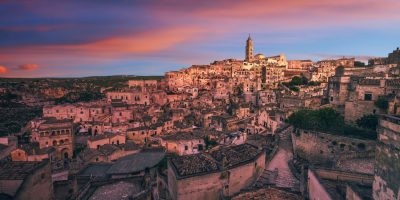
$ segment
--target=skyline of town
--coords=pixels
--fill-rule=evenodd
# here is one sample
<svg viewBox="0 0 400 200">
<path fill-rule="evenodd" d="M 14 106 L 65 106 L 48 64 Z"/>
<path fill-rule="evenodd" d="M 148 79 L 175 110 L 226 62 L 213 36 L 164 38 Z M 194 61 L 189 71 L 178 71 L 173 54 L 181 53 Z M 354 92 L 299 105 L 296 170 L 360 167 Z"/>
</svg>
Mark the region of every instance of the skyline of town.
<svg viewBox="0 0 400 200">
<path fill-rule="evenodd" d="M 215 60 L 221 60 L 229 58 L 243 59 L 243 41 L 250 32 L 257 44 L 254 52 L 272 56 L 284 53 L 290 59 L 310 59 L 314 61 L 345 56 L 364 61 L 372 57 L 382 57 L 398 46 L 397 33 L 400 28 L 392 25 L 400 20 L 400 15 L 397 11 L 400 2 L 394 0 L 376 1 L 343 0 L 332 2 L 323 2 L 311 0 L 281 2 L 277 1 L 264 2 L 222 1 L 184 2 L 176 1 L 169 4 L 157 2 L 121 2 L 112 4 L 98 1 L 95 5 L 90 2 L 70 1 L 65 2 L 37 1 L 33 4 L 28 1 L 1 1 L 0 6 L 0 35 L 6 40 L 0 40 L 0 77 L 73 77 L 122 74 L 143 75 L 160 75 L 168 71 L 180 69 L 195 64 L 207 64 Z"/>
<path fill-rule="evenodd" d="M 201 0 L 126 0 L 120 1 L 98 0 L 0 0 L 0 200 L 373 200 L 400 200 L 400 30 L 400 0 Z"/>
</svg>

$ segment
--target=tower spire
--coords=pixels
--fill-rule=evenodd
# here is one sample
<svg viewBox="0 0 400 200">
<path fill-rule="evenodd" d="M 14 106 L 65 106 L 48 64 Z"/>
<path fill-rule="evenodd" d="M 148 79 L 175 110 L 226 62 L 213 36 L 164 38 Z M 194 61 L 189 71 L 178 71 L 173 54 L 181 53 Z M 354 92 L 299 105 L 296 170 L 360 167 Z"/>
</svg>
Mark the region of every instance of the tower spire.
<svg viewBox="0 0 400 200">
<path fill-rule="evenodd" d="M 253 50 L 254 52 L 253 41 L 250 36 L 250 32 L 249 35 L 249 36 L 246 42 L 246 56 L 245 54 L 246 61 L 250 62 L 251 61 L 254 59 Z"/>
</svg>

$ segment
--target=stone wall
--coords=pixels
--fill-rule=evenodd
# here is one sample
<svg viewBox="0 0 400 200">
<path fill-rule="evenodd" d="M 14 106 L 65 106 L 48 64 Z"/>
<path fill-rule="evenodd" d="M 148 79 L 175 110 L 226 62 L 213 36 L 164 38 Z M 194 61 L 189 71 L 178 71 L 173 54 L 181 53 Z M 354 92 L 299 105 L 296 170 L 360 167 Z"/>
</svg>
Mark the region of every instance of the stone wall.
<svg viewBox="0 0 400 200">
<path fill-rule="evenodd" d="M 321 183 L 319 178 L 318 177 L 315 173 L 315 172 L 309 169 L 308 172 L 308 189 L 309 199 L 315 199 L 328 200 L 332 200 L 332 198 Z"/>
<path fill-rule="evenodd" d="M 376 149 L 375 172 L 375 179 L 373 185 L 373 193 L 374 199 L 400 199 L 400 136 L 400 118 L 394 117 L 383 117 L 380 121 L 378 129 L 379 135 L 379 142 Z"/>
<path fill-rule="evenodd" d="M 378 108 L 374 105 L 374 101 L 348 101 L 345 103 L 345 107 L 344 118 L 346 122 L 354 122 L 358 119 L 364 116 L 364 115 L 368 115 L 377 114 L 381 113 L 380 109 Z"/>
<path fill-rule="evenodd" d="M 366 152 L 374 151 L 376 142 L 371 140 L 364 140 L 340 136 L 319 132 L 298 129 L 293 131 L 291 136 L 294 150 L 294 154 L 314 164 L 326 164 L 331 165 L 343 155 L 356 154 L 366 154 Z"/>
</svg>

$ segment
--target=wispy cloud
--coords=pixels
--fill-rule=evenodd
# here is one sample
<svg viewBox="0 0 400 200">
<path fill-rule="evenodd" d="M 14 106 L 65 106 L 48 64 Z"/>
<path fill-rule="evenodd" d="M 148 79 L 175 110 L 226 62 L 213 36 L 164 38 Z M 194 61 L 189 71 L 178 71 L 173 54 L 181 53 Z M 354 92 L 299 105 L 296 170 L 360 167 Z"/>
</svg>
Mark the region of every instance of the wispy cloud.
<svg viewBox="0 0 400 200">
<path fill-rule="evenodd" d="M 298 54 L 302 53 L 318 58 L 325 58 L 324 56 L 312 55 L 312 52 L 331 52 L 332 56 L 337 55 L 385 55 L 384 49 L 395 47 L 399 39 L 391 33 L 400 31 L 399 27 L 395 26 L 400 19 L 400 0 L 338 0 L 334 1 L 314 0 L 256 0 L 252 1 L 236 0 L 226 0 L 216 1 L 212 0 L 162 1 L 82 1 L 77 0 L 63 1 L 39 0 L 34 3 L 28 0 L 14 1 L 0 1 L 0 59 L 3 65 L 12 66 L 6 76 L 41 76 L 49 74 L 55 75 L 69 73 L 91 73 L 106 74 L 115 72 L 106 66 L 117 66 L 121 69 L 131 69 L 135 65 L 138 73 L 143 73 L 143 63 L 148 63 L 148 67 L 160 65 L 167 68 L 167 64 L 188 65 L 190 61 L 206 63 L 218 58 L 242 56 L 244 39 L 248 33 L 254 33 L 257 51 L 261 53 L 275 53 Z M 15 70 L 24 63 L 35 63 L 41 67 L 34 70 Z M 369 43 L 371 49 L 361 49 L 353 53 L 345 47 Z M 386 31 L 377 37 L 376 31 Z M 370 56 L 359 56 L 359 59 L 364 60 Z M 375 49 L 376 44 L 381 45 L 379 50 Z M 161 68 L 160 74 L 167 69 Z M 124 64 L 120 65 L 122 59 Z"/>
<path fill-rule="evenodd" d="M 18 66 L 18 69 L 28 71 L 34 70 L 38 69 L 39 66 L 36 64 L 25 64 Z"/>
</svg>

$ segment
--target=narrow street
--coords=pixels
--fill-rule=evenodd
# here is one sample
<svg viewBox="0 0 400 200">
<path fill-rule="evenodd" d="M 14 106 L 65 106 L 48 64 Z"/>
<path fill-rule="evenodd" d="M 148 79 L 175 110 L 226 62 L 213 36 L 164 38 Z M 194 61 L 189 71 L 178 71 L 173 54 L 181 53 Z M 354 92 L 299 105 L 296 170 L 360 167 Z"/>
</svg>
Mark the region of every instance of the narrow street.
<svg viewBox="0 0 400 200">
<path fill-rule="evenodd" d="M 271 161 L 267 164 L 266 168 L 263 173 L 259 180 L 257 181 L 256 185 L 259 186 L 266 184 L 273 184 L 277 186 L 277 187 L 290 188 L 293 190 L 299 190 L 299 181 L 295 177 L 290 170 L 288 163 L 293 157 L 293 153 L 292 146 L 290 138 L 290 133 L 291 129 L 288 128 L 283 131 L 279 133 L 280 140 L 277 152 Z"/>
</svg>

